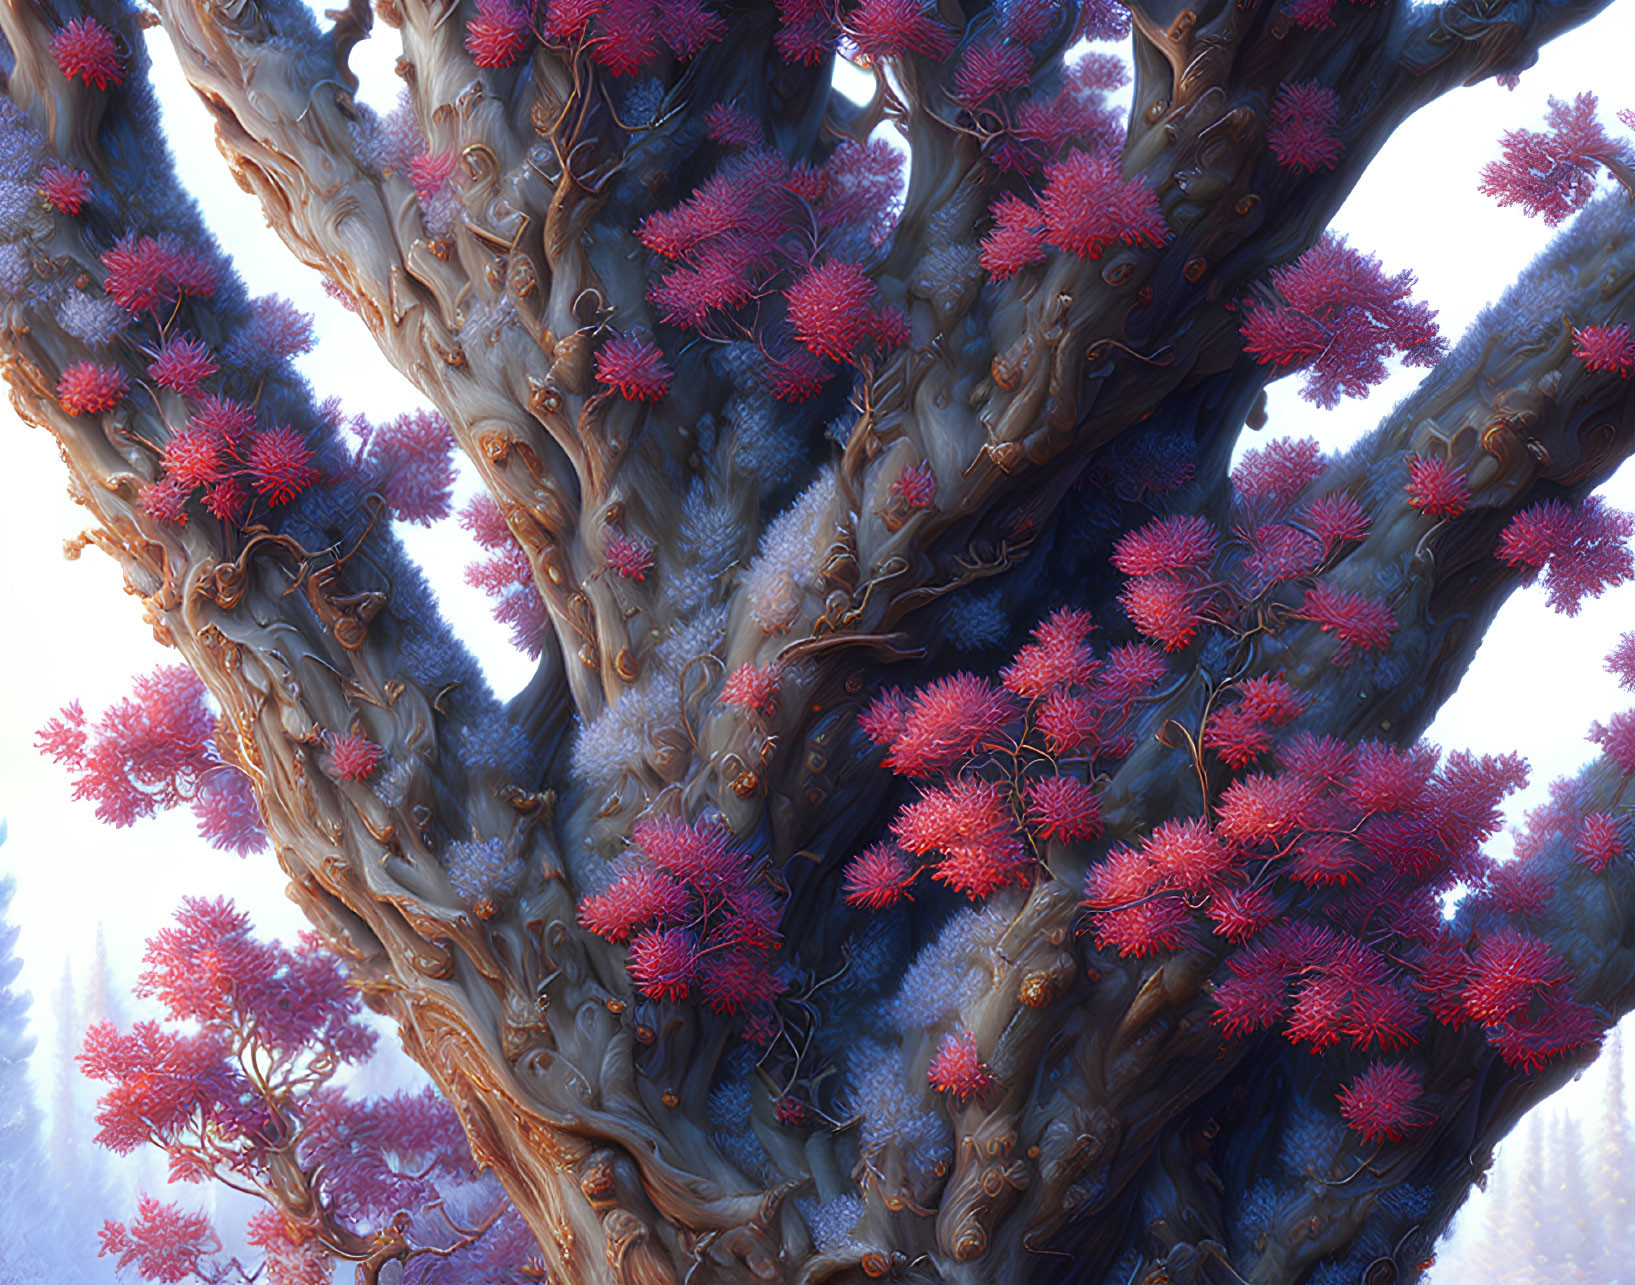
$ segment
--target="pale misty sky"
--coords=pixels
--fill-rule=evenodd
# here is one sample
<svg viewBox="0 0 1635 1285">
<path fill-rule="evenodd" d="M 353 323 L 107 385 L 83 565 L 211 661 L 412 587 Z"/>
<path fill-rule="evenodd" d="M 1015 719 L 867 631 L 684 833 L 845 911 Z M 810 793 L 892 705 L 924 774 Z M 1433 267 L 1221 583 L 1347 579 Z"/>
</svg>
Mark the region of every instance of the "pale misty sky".
<svg viewBox="0 0 1635 1285">
<path fill-rule="evenodd" d="M 131 676 L 176 658 L 152 639 L 111 561 L 92 549 L 75 563 L 62 559 L 62 543 L 83 527 L 82 511 L 69 502 L 55 448 L 46 432 L 23 426 L 0 400 L 7 469 L 0 473 L 0 538 L 13 623 L 0 642 L 8 682 L 0 686 L 0 814 L 10 822 L 0 868 L 19 877 L 12 917 L 21 923 L 22 984 L 34 993 L 41 1050 L 49 1049 L 52 1033 L 44 1007 L 68 959 L 82 983 L 98 923 L 104 926 L 117 985 L 130 986 L 146 935 L 167 921 L 182 895 L 229 895 L 250 910 L 262 931 L 291 937 L 304 924 L 270 855 L 241 860 L 205 846 L 186 811 L 117 831 L 95 821 L 90 806 L 70 801 L 67 775 L 33 750 L 34 731 L 76 696 L 92 714 L 128 692 Z M 1552 235 L 1547 228 L 1478 195 L 1477 175 L 1503 129 L 1538 126 L 1548 97 L 1589 89 L 1601 93 L 1605 118 L 1635 102 L 1628 80 L 1628 50 L 1635 46 L 1635 4 L 1626 2 L 1549 46 L 1513 93 L 1489 83 L 1448 94 L 1400 128 L 1332 225 L 1392 271 L 1410 268 L 1453 339 Z M 1533 765 L 1532 785 L 1511 805 L 1513 817 L 1541 798 L 1549 782 L 1590 758 L 1586 726 L 1630 704 L 1601 662 L 1621 631 L 1635 627 L 1635 584 L 1587 605 L 1576 621 L 1553 616 L 1537 589 L 1521 592 L 1503 610 L 1466 680 L 1429 733 L 1443 747 L 1522 752 Z M 233 184 L 215 147 L 203 108 L 182 83 L 163 37 L 148 34 L 181 174 L 254 293 L 282 293 L 317 316 L 321 346 L 300 363 L 319 396 L 339 395 L 347 412 L 383 419 L 419 404 L 417 393 L 382 359 L 362 324 L 322 293 L 317 276 L 287 254 L 250 198 Z M 402 530 L 500 692 L 518 688 L 532 670 L 459 575 L 474 546 L 451 524 L 439 531 Z M 1248 445 L 1282 434 L 1315 435 L 1332 449 L 1353 441 L 1419 381 L 1420 372 L 1400 371 L 1369 398 L 1321 413 L 1296 398 L 1297 379 L 1272 387 L 1269 426 Z M 395 34 L 380 27 L 354 55 L 367 99 L 384 109 L 397 93 Z M 1628 467 L 1604 491 L 1612 504 L 1635 510 L 1635 473 Z M 1587 1082 L 1562 1095 L 1577 1106 L 1594 1087 Z"/>
</svg>

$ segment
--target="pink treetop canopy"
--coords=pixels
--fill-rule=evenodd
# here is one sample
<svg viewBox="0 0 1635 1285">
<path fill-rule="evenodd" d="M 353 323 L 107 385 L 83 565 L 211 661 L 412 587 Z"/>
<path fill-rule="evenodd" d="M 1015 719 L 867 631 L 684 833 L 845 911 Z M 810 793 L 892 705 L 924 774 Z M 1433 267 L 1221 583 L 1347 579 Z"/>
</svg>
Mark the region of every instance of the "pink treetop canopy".
<svg viewBox="0 0 1635 1285">
<path fill-rule="evenodd" d="M 1264 364 L 1309 372 L 1301 395 L 1319 407 L 1332 408 L 1344 396 L 1359 396 L 1386 376 L 1385 358 L 1399 353 L 1406 365 L 1431 367 L 1448 350 L 1429 307 L 1409 298 L 1415 280 L 1409 271 L 1387 277 L 1378 259 L 1350 247 L 1345 240 L 1327 233 L 1294 263 L 1272 270 L 1270 287 L 1244 305 L 1242 327 L 1246 351 Z"/>
</svg>

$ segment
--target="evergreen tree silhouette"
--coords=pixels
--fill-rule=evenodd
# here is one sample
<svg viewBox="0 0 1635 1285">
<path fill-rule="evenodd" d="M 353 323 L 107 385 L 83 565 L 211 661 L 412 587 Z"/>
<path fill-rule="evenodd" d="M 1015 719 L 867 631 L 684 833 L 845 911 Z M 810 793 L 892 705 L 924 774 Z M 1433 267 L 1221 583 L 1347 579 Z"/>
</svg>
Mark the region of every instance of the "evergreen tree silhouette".
<svg viewBox="0 0 1635 1285">
<path fill-rule="evenodd" d="M 29 1059 L 35 1043 L 28 1031 L 29 995 L 13 986 L 23 963 L 14 951 L 19 928 L 8 923 L 7 913 L 16 885 L 10 876 L 0 878 L 0 1285 L 36 1285 L 56 1279 L 49 1234 L 52 1213 L 40 1180 L 45 1167 L 40 1142 L 40 1119 L 28 1077 Z M 0 823 L 0 843 L 4 838 L 4 826 Z"/>
</svg>

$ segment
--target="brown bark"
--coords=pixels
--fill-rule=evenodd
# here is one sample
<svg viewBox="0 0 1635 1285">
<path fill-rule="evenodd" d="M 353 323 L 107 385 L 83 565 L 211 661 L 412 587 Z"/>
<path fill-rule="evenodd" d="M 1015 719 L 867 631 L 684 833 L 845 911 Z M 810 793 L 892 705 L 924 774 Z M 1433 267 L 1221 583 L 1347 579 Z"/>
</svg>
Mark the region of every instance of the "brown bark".
<svg viewBox="0 0 1635 1285">
<path fill-rule="evenodd" d="M 1169 1211 L 1147 1227 L 1173 1281 L 1214 1279 L 1225 1234 L 1190 1146 L 1196 1109 L 1253 1072 L 1260 1047 L 1225 1048 L 1209 1025 L 1204 952 L 1086 971 L 1074 932 L 1085 853 L 1059 851 L 1004 933 L 987 990 L 961 1014 L 1004 1084 L 998 1096 L 954 1113 L 955 1157 L 946 1174 L 916 1176 L 891 1147 L 860 1165 L 867 1206 L 846 1252 L 819 1255 L 791 1200 L 857 1165 L 849 1133 L 782 1134 L 759 1093 L 756 1126 L 794 1176 L 768 1187 L 740 1170 L 709 1135 L 704 1106 L 727 1033 L 694 1011 L 634 1001 L 618 951 L 575 925 L 579 872 L 611 854 L 641 811 L 719 807 L 736 833 L 764 837 L 778 867 L 803 850 L 820 857 L 791 954 L 809 988 L 834 957 L 820 922 L 842 863 L 885 791 L 881 773 L 849 763 L 860 659 L 917 655 L 928 604 L 1023 557 L 1095 450 L 1147 418 L 1175 414 L 1218 463 L 1263 379 L 1243 365 L 1230 301 L 1311 242 L 1391 128 L 1444 88 L 1523 64 L 1537 44 L 1597 6 L 1379 6 L 1349 14 L 1343 42 L 1288 32 L 1255 3 L 1137 14 L 1137 105 L 1125 165 L 1161 192 L 1174 241 L 1088 263 L 1062 255 L 1002 286 L 923 289 L 931 255 L 974 240 L 987 193 L 975 149 L 915 91 L 928 67 L 903 69 L 914 181 L 879 280 L 914 316 L 914 342 L 877 371 L 821 508 L 823 530 L 776 620 L 723 577 L 692 668 L 660 650 L 702 620 L 666 598 L 672 564 L 638 587 L 599 573 L 609 525 L 673 534 L 688 482 L 699 481 L 738 519 L 741 560 L 759 538 L 755 482 L 726 460 L 697 460 L 689 428 L 725 391 L 703 366 L 656 410 L 609 405 L 589 395 L 589 341 L 613 305 L 623 327 L 646 319 L 629 228 L 635 187 L 663 206 L 683 194 L 666 170 L 693 101 L 616 153 L 592 69 L 537 52 L 528 74 L 477 72 L 454 8 L 409 2 L 382 7 L 403 40 L 406 78 L 432 147 L 460 150 L 464 223 L 446 240 L 427 234 L 405 177 L 374 172 L 356 156 L 346 50 L 370 20 L 356 2 L 322 38 L 293 7 L 161 0 L 159 12 L 189 78 L 216 116 L 221 150 L 296 255 L 343 286 L 387 354 L 450 419 L 530 556 L 559 638 L 507 718 L 530 735 L 539 777 L 518 782 L 457 748 L 480 714 L 477 698 L 412 676 L 432 626 L 396 601 L 411 572 L 379 532 L 353 561 L 268 533 L 245 540 L 208 522 L 155 524 L 137 506 L 178 407 L 132 401 L 102 419 L 64 416 L 52 392 L 59 371 L 89 354 L 42 313 L 8 315 L 3 358 L 19 414 L 56 434 L 75 489 L 160 635 L 203 675 L 233 729 L 294 895 L 446 1094 L 565 1282 L 854 1281 L 890 1273 L 917 1280 L 1009 1282 L 1056 1269 L 1056 1245 L 1070 1246 L 1078 1279 L 1103 1280 L 1125 1249 L 1136 1196 Z M 1328 638 L 1293 623 L 1255 664 L 1287 669 L 1331 734 L 1412 739 L 1452 686 L 1513 579 L 1490 555 L 1504 518 L 1539 495 L 1581 494 L 1626 455 L 1635 436 L 1627 388 L 1571 363 L 1567 322 L 1532 314 L 1499 321 L 1330 475 L 1369 500 L 1374 532 L 1334 572 L 1340 585 L 1387 585 L 1402 624 L 1388 662 L 1336 668 Z M 1441 1146 L 1478 1156 L 1549 1083 L 1510 1075 L 1485 1046 L 1453 1035 L 1438 1049 L 1440 1122 L 1389 1161 L 1403 1173 Z M 63 157 L 109 176 L 103 96 L 65 85 L 50 64 L 46 10 L 17 2 L 0 14 L 17 61 L 7 88 Z M 1618 1013 L 1634 1002 L 1625 870 L 1567 876 L 1556 933 L 1593 1000 Z M 1347 154 L 1332 176 L 1298 185 L 1270 168 L 1261 145 L 1270 93 L 1318 67 L 1346 86 Z M 1352 1189 L 1320 1184 L 1283 1208 L 1249 1279 L 1288 1283 L 1357 1236 L 1373 1211 Z M 1555 315 L 1602 324 L 1634 319 L 1635 220 L 1616 211 L 1561 252 L 1576 271 Z M 647 734 L 610 791 L 578 785 L 559 764 L 568 720 L 673 692 L 677 719 Z M 1103 807 L 1115 841 L 1200 807 L 1184 753 L 1149 735 L 1116 773 Z M 496 837 L 527 869 L 520 890 L 485 916 L 456 897 L 437 855 L 445 838 Z M 1400 494 L 1401 457 L 1434 449 L 1467 466 L 1477 504 L 1458 524 L 1436 530 Z M 324 775 L 319 735 L 357 725 L 410 769 L 401 803 Z M 861 131 L 871 118 L 831 107 L 823 73 L 787 85 L 789 151 L 820 157 L 827 127 Z M 758 91 L 772 26 L 758 11 L 683 77 Z M 719 675 L 750 659 L 788 665 L 776 715 L 748 720 L 705 699 Z M 45 276 L 100 275 L 94 251 L 55 220 L 35 240 Z M 925 459 L 938 474 L 937 508 L 899 522 L 887 491 L 904 464 Z M 1213 679 L 1200 668 L 1147 721 L 1195 723 Z M 906 1091 L 920 1094 L 936 1031 L 906 1036 Z M 125 146 L 156 147 L 137 122 L 109 120 Z M 1442 1216 L 1479 1165 L 1445 1175 Z M 1354 1169 L 1368 1150 L 1348 1143 L 1335 1162 Z"/>
</svg>

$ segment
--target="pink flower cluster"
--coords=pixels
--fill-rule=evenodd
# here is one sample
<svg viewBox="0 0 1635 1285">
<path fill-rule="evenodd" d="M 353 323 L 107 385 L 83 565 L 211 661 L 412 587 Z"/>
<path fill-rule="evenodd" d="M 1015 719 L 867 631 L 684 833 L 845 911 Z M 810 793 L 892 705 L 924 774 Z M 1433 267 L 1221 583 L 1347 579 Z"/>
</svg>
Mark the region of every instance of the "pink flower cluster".
<svg viewBox="0 0 1635 1285">
<path fill-rule="evenodd" d="M 1043 846 L 1052 841 L 1079 843 L 1100 835 L 1099 790 L 1090 780 L 1098 763 L 1121 757 L 1130 748 L 1125 727 L 1137 703 L 1165 674 L 1163 662 L 1153 649 L 1134 643 L 1099 657 L 1088 641 L 1092 626 L 1086 614 L 1063 609 L 1039 625 L 998 684 L 962 672 L 937 681 L 911 695 L 888 689 L 859 716 L 859 727 L 886 752 L 884 764 L 899 775 L 935 782 L 902 808 L 891 827 L 892 839 L 875 844 L 853 859 L 845 873 L 845 893 L 850 904 L 878 909 L 906 899 L 921 872 L 976 900 L 1008 884 L 1028 882 Z"/>
<path fill-rule="evenodd" d="M 786 984 L 774 961 L 781 908 L 779 897 L 750 853 L 736 844 L 720 820 L 691 822 L 660 815 L 640 820 L 631 831 L 631 847 L 613 883 L 603 892 L 580 901 L 579 923 L 615 943 L 629 942 L 628 968 L 640 994 L 652 1000 L 679 1001 L 696 988 L 705 1005 L 716 1013 L 747 1016 L 746 1032 L 775 1030 L 773 1003 Z"/>
</svg>

